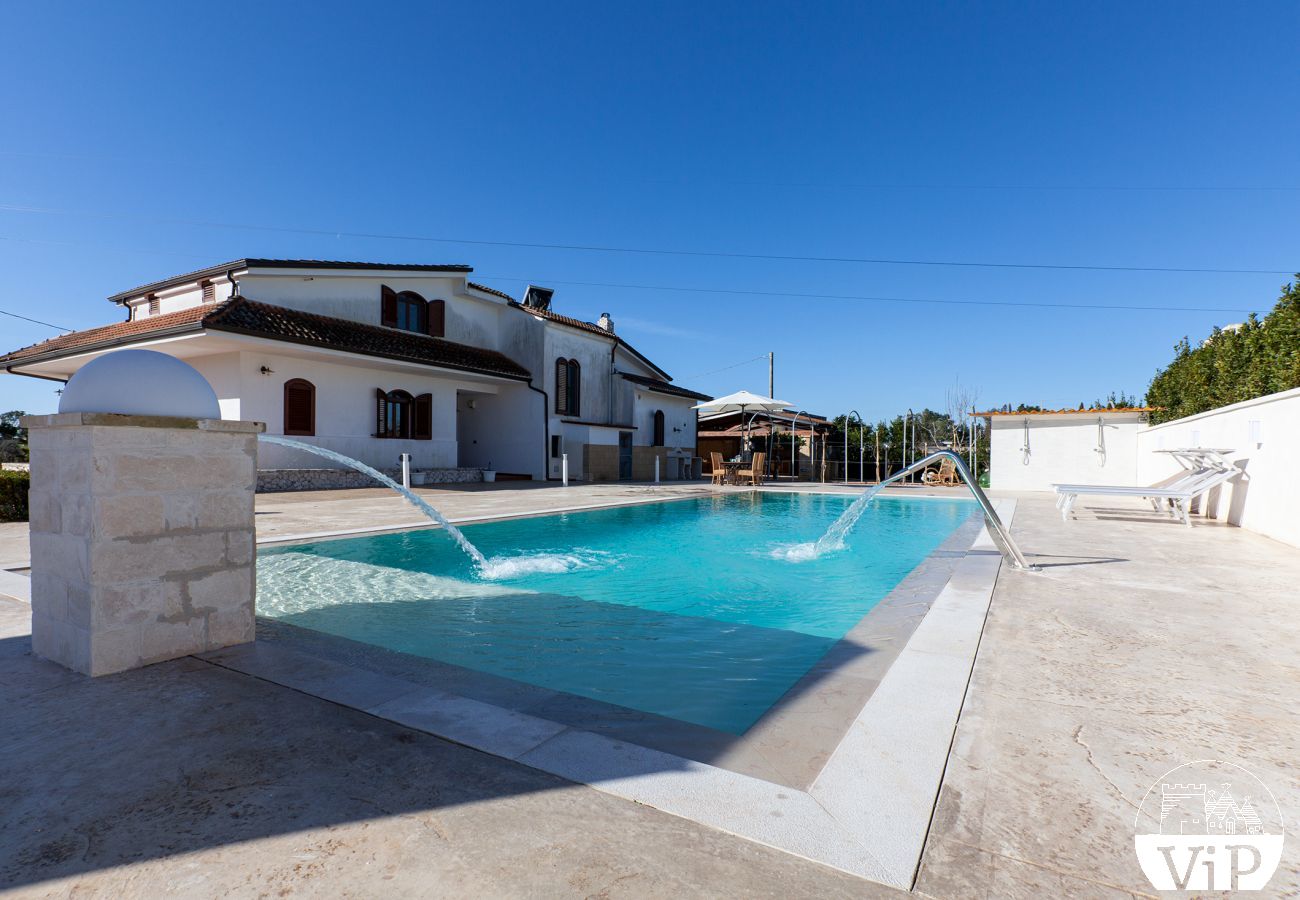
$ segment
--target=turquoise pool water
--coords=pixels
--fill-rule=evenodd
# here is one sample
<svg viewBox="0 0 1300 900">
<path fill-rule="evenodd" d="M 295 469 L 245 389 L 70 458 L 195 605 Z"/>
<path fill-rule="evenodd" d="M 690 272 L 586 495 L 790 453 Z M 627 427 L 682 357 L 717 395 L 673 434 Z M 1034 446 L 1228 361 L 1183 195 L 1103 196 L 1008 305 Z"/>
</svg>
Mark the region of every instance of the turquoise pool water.
<svg viewBox="0 0 1300 900">
<path fill-rule="evenodd" d="M 489 558 L 517 560 L 519 576 L 484 580 L 441 530 L 421 530 L 262 550 L 258 566 L 258 613 L 307 628 L 736 734 L 743 733 L 836 642 L 978 507 L 971 501 L 879 497 L 868 506 L 842 552 L 798 563 L 780 557 L 783 547 L 816 539 L 848 506 L 851 496 L 754 492 L 471 525 L 463 531 Z"/>
</svg>

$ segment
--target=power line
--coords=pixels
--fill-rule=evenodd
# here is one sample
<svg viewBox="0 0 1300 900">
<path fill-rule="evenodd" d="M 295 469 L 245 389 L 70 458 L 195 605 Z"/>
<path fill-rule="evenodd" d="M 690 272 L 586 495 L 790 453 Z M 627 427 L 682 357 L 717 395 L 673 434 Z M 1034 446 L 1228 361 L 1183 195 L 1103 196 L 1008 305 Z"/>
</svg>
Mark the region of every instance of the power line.
<svg viewBox="0 0 1300 900">
<path fill-rule="evenodd" d="M 580 281 L 535 277 L 477 274 L 477 279 L 617 289 L 764 297 L 774 298 L 945 305 L 950 306 L 980 306 L 1026 308 L 1166 312 L 1249 314 L 1258 310 L 1241 308 L 1150 306 L 1125 304 L 1055 303 L 1024 301 L 957 299 L 943 298 L 914 298 L 885 296 L 756 290 Z M 200 259 L 208 259 L 192 254 L 148 249 L 113 247 L 93 243 L 22 238 L 0 235 L 0 241 L 5 241 L 63 246 L 95 246 L 120 252 L 138 252 Z"/>
<path fill-rule="evenodd" d="M 765 254 L 742 252 L 683 250 L 623 246 L 489 240 L 390 233 L 297 228 L 277 226 L 91 212 L 9 204 L 0 204 L 2 211 L 141 221 L 153 223 L 320 236 L 449 244 L 643 255 L 798 262 L 1010 269 L 1213 274 L 1252 274 L 1291 275 L 1291 270 L 1205 267 L 1199 268 L 1156 266 L 1110 266 L 1086 264 L 1063 264 L 937 260 L 872 257 L 807 256 L 788 254 Z"/>
<path fill-rule="evenodd" d="M 46 322 L 25 316 L 17 314 L 4 310 L 0 310 L 0 315 L 4 315 L 36 324 L 53 328 L 60 331 L 69 332 L 74 331 L 72 329 Z"/>
<path fill-rule="evenodd" d="M 702 377 L 726 371 L 756 362 L 761 360 L 766 361 L 769 355 L 765 353 L 761 355 L 741 362 L 704 372 L 694 373 L 680 377 L 687 378 L 695 378 Z"/>
<path fill-rule="evenodd" d="M 808 299 L 969 306 L 988 306 L 1028 308 L 1133 311 L 1223 313 L 1246 314 L 1256 311 L 1242 308 L 1186 307 L 1083 303 L 1053 303 L 1025 301 L 919 298 L 843 294 L 809 293 L 736 289 L 575 281 L 540 278 L 527 279 L 501 275 L 477 275 L 481 280 L 495 279 L 544 284 L 689 293 L 699 293 L 796 299 Z"/>
</svg>

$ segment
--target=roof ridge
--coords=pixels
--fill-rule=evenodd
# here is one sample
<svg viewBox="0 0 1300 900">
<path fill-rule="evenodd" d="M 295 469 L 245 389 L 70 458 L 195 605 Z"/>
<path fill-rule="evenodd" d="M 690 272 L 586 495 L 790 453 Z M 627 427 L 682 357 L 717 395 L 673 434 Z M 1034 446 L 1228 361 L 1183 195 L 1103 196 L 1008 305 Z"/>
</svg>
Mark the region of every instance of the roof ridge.
<svg viewBox="0 0 1300 900">
<path fill-rule="evenodd" d="M 373 263 L 375 262 L 310 259 L 280 259 L 250 257 L 233 260 L 149 282 L 109 296 L 110 301 L 119 303 L 126 298 L 151 291 L 159 290 L 208 276 L 217 276 L 240 268 L 298 268 L 321 269 L 349 269 L 439 272 L 458 274 L 466 274 L 473 271 L 473 267 L 463 264 Z"/>
</svg>

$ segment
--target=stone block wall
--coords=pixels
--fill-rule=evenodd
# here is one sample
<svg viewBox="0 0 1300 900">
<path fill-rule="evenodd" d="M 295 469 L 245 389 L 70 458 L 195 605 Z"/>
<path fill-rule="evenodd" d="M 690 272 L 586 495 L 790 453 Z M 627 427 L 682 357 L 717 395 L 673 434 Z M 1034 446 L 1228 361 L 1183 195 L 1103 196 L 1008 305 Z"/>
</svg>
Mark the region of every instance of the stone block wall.
<svg viewBox="0 0 1300 900">
<path fill-rule="evenodd" d="M 253 640 L 254 614 L 256 435 L 263 427 L 257 423 L 80 413 L 27 417 L 31 455 L 31 527 L 33 650 L 39 655 L 90 675 L 100 675 Z"/>
<path fill-rule="evenodd" d="M 582 476 L 585 481 L 617 481 L 619 474 L 618 456 L 619 448 L 615 445 L 584 444 L 583 449 L 583 469 Z"/>
<path fill-rule="evenodd" d="M 380 486 L 370 475 L 350 469 L 330 468 L 306 468 L 302 469 L 262 469 L 257 472 L 257 484 L 256 489 L 258 493 L 367 488 Z M 483 470 L 478 468 L 441 468 L 437 469 L 412 469 L 412 485 L 426 484 L 471 483 L 483 481 Z M 399 469 L 380 469 L 382 473 L 400 482 L 401 474 Z"/>
<path fill-rule="evenodd" d="M 598 445 L 586 444 L 583 448 L 583 479 L 589 481 L 619 481 L 619 447 L 612 445 Z M 654 481 L 654 460 L 659 459 L 661 480 L 669 480 L 669 447 L 633 446 L 632 451 L 632 481 Z"/>
</svg>

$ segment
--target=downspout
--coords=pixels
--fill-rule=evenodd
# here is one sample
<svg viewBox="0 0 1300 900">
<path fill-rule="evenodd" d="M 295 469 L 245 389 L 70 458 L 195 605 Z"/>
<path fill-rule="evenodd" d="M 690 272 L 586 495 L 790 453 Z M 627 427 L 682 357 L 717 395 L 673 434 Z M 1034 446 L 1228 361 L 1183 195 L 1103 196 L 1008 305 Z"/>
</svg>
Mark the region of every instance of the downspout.
<svg viewBox="0 0 1300 900">
<path fill-rule="evenodd" d="M 548 393 L 543 389 L 536 387 L 530 379 L 527 385 L 530 389 L 542 395 L 544 404 L 543 409 L 544 441 L 543 466 L 544 480 L 552 480 L 549 474 L 549 452 L 550 448 L 549 435 L 549 426 L 550 404 Z"/>
<path fill-rule="evenodd" d="M 608 392 L 608 406 L 607 423 L 611 425 L 615 424 L 613 415 L 614 403 L 614 398 L 616 387 L 616 360 L 617 340 L 611 346 L 609 383 Z"/>
</svg>

